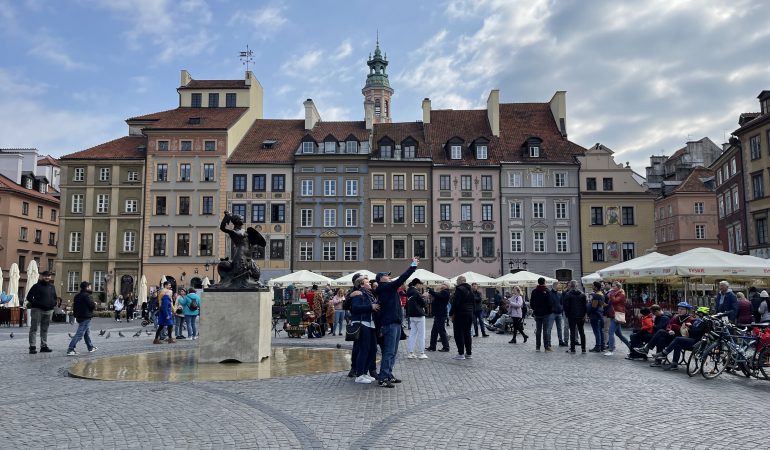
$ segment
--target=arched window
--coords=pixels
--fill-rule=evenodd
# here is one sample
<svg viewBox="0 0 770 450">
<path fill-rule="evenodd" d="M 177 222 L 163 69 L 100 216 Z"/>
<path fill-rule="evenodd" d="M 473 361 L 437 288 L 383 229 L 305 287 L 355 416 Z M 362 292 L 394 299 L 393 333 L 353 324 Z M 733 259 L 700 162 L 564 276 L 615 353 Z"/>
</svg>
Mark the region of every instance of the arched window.
<svg viewBox="0 0 770 450">
<path fill-rule="evenodd" d="M 375 116 L 378 116 L 378 118 L 381 114 L 381 106 L 380 99 L 376 99 L 375 102 L 374 111 L 375 109 Z"/>
<path fill-rule="evenodd" d="M 385 117 L 389 117 L 389 101 L 387 100 L 385 100 Z"/>
</svg>

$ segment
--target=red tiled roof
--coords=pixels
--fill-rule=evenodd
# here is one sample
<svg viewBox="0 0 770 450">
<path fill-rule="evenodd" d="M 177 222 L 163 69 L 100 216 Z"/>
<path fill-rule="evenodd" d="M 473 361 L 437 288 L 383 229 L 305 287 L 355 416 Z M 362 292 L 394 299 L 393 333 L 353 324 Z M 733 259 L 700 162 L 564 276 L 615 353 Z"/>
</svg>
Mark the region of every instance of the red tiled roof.
<svg viewBox="0 0 770 450">
<path fill-rule="evenodd" d="M 247 89 L 250 87 L 245 84 L 245 80 L 191 80 L 187 85 L 178 87 L 181 89 Z"/>
<path fill-rule="evenodd" d="M 323 142 L 327 136 L 332 135 L 338 141 L 343 141 L 352 134 L 358 141 L 364 141 L 369 139 L 369 130 L 365 129 L 365 121 L 329 121 L 331 122 L 318 121 L 315 126 L 308 134 L 317 142 Z"/>
<path fill-rule="evenodd" d="M 703 193 L 714 192 L 705 185 L 703 179 L 714 176 L 714 172 L 712 170 L 699 166 L 694 168 L 685 180 L 670 193 L 687 192 L 705 192 Z"/>
<path fill-rule="evenodd" d="M 403 122 L 401 123 L 386 123 L 374 124 L 373 146 L 372 153 L 377 155 L 378 149 L 378 144 L 381 139 L 386 137 L 398 144 L 410 137 L 417 142 L 416 148 L 417 158 L 431 158 L 431 153 L 430 148 L 426 144 L 424 130 L 422 122 Z"/>
<path fill-rule="evenodd" d="M 466 166 L 480 166 L 497 165 L 502 157 L 499 150 L 500 140 L 492 135 L 487 119 L 487 110 L 431 110 L 430 123 L 424 125 L 426 138 L 430 147 L 434 164 Z M 461 161 L 449 159 L 445 148 L 446 143 L 455 136 L 463 140 L 463 152 Z M 477 138 L 484 138 L 488 140 L 488 160 L 477 160 L 468 147 Z"/>
<path fill-rule="evenodd" d="M 670 160 L 677 159 L 683 156 L 687 150 L 687 148 L 686 146 L 682 148 L 673 153 L 667 160 Z"/>
<path fill-rule="evenodd" d="M 145 159 L 146 152 L 138 147 L 146 145 L 146 138 L 143 136 L 125 136 L 120 138 L 77 152 L 61 157 L 61 160 L 96 159 L 106 159 L 115 160 L 126 159 L 130 160 L 135 159 Z"/>
<path fill-rule="evenodd" d="M 59 161 L 49 155 L 47 155 L 43 158 L 38 160 L 37 163 L 38 166 L 53 166 L 60 167 Z"/>
<path fill-rule="evenodd" d="M 33 189 L 28 189 L 19 185 L 12 180 L 5 176 L 0 174 L 0 192 L 8 192 L 26 195 L 42 200 L 44 200 L 59 204 L 59 199 L 50 193 L 45 194 Z"/>
<path fill-rule="evenodd" d="M 503 142 L 503 161 L 524 162 L 534 162 L 542 160 L 553 162 L 576 163 L 575 156 L 583 154 L 587 149 L 563 137 L 557 126 L 552 114 L 549 103 L 502 103 L 500 107 L 500 138 Z M 529 137 L 537 137 L 541 139 L 540 148 L 541 156 L 537 158 L 529 158 L 528 152 L 522 152 L 522 146 Z"/>
<path fill-rule="evenodd" d="M 171 110 L 165 111 L 129 118 L 126 122 L 152 122 L 144 125 L 144 129 L 184 129 L 188 130 L 195 129 L 227 129 L 237 122 L 237 120 L 249 109 L 244 107 L 236 108 L 199 108 L 181 107 Z M 189 118 L 200 118 L 200 124 L 189 124 Z"/>
<path fill-rule="evenodd" d="M 251 163 L 280 164 L 285 164 L 293 162 L 293 156 L 305 134 L 304 123 L 303 119 L 285 120 L 261 119 L 255 122 L 241 141 L 228 160 L 228 164 L 247 164 Z M 270 149 L 263 148 L 263 143 L 268 140 L 275 141 Z"/>
<path fill-rule="evenodd" d="M 744 124 L 731 133 L 734 135 L 738 135 L 756 126 L 760 125 L 765 122 L 770 122 L 770 112 L 763 114 L 759 114 L 755 117 Z M 751 114 L 750 112 L 746 114 Z"/>
</svg>

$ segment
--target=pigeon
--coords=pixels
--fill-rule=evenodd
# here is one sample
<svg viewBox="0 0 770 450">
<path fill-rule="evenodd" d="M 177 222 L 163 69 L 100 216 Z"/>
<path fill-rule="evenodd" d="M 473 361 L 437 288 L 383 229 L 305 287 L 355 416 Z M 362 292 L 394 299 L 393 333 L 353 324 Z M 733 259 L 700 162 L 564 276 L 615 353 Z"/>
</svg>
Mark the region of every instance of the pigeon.
<svg viewBox="0 0 770 450">
<path fill-rule="evenodd" d="M 111 332 L 107 332 L 106 336 L 105 334 L 105 339 L 109 339 L 111 335 Z"/>
<path fill-rule="evenodd" d="M 99 336 L 103 336 L 106 332 L 105 330 L 100 330 L 99 332 Z"/>
<path fill-rule="evenodd" d="M 153 334 L 149 331 L 145 330 L 145 332 L 147 336 L 151 336 Z"/>
<path fill-rule="evenodd" d="M 139 337 L 141 334 L 142 330 L 140 330 L 136 332 L 133 336 L 134 337 Z"/>
<path fill-rule="evenodd" d="M 68 333 L 68 336 L 71 338 L 75 337 L 70 333 Z"/>
<path fill-rule="evenodd" d="M 125 337 L 121 331 L 118 332 L 119 337 Z"/>
<path fill-rule="evenodd" d="M 12 333 L 14 332 L 10 333 L 10 338 L 13 339 L 14 337 L 14 333 Z"/>
</svg>

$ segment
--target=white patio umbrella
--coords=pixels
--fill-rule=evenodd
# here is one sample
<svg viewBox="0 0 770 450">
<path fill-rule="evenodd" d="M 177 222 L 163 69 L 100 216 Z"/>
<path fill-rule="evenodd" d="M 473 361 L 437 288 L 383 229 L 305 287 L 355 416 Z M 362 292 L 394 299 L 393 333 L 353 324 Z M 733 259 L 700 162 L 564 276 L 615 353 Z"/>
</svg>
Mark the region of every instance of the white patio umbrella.
<svg viewBox="0 0 770 450">
<path fill-rule="evenodd" d="M 7 305 L 10 307 L 17 307 L 21 305 L 21 301 L 18 297 L 18 291 L 20 275 L 18 264 L 14 262 L 11 265 L 9 272 L 9 279 L 8 294 L 13 295 L 14 299 Z"/>
<path fill-rule="evenodd" d="M 431 286 L 438 285 L 445 282 L 449 282 L 449 279 L 440 275 L 434 273 L 425 269 L 418 268 L 407 280 L 406 283 L 408 284 L 412 279 L 417 278 L 421 281 L 427 286 Z"/>
<path fill-rule="evenodd" d="M 207 276 L 202 280 L 202 285 L 204 289 L 208 288 L 211 284 L 211 283 Z"/>
<path fill-rule="evenodd" d="M 39 273 L 37 263 L 33 258 L 28 265 L 26 273 L 27 273 L 27 280 L 25 290 L 25 297 L 29 292 L 34 285 L 38 283 L 39 277 Z"/>
<path fill-rule="evenodd" d="M 293 283 L 295 287 L 302 287 L 306 286 L 331 284 L 333 280 L 329 278 L 307 270 L 301 270 L 280 277 L 269 280 L 267 284 L 271 287 L 283 287 Z"/>
<path fill-rule="evenodd" d="M 743 279 L 766 278 L 770 277 L 770 261 L 752 256 L 738 255 L 714 249 L 701 247 L 689 250 L 673 256 L 669 256 L 631 270 L 629 275 L 629 279 L 649 277 L 670 277 L 716 279 Z"/>
<path fill-rule="evenodd" d="M 353 286 L 352 279 L 353 275 L 357 273 L 367 277 L 370 280 L 374 280 L 376 275 L 377 274 L 365 269 L 361 270 L 354 271 L 339 278 L 335 279 L 331 282 L 332 286 Z"/>
<path fill-rule="evenodd" d="M 2 288 L 3 286 L 3 280 L 2 269 L 0 266 L 0 292 L 3 292 Z"/>
<path fill-rule="evenodd" d="M 538 278 L 545 278 L 546 284 L 550 285 L 558 280 L 552 278 L 527 271 L 523 270 L 516 273 L 509 273 L 494 280 L 497 284 L 497 285 L 510 287 L 511 286 L 518 285 L 524 287 L 536 287 Z"/>
<path fill-rule="evenodd" d="M 602 279 L 609 279 L 624 278 L 629 276 L 632 269 L 638 268 L 661 260 L 669 257 L 663 254 L 655 252 L 653 252 L 602 269 L 597 272 Z"/>
<path fill-rule="evenodd" d="M 584 286 L 592 284 L 595 281 L 602 281 L 602 278 L 599 272 L 595 272 L 581 278 L 581 281 Z"/>
<path fill-rule="evenodd" d="M 148 290 L 147 281 L 145 275 L 141 275 L 139 286 L 138 303 L 140 305 L 148 300 Z"/>
<path fill-rule="evenodd" d="M 161 277 L 160 284 L 161 286 L 168 281 L 167 280 L 167 279 L 165 275 Z"/>
<path fill-rule="evenodd" d="M 487 276 L 470 271 L 460 274 L 450 279 L 451 283 L 457 285 L 457 278 L 461 276 L 465 277 L 468 284 L 476 283 L 480 286 L 487 287 L 492 287 L 497 285 L 496 280 Z"/>
</svg>

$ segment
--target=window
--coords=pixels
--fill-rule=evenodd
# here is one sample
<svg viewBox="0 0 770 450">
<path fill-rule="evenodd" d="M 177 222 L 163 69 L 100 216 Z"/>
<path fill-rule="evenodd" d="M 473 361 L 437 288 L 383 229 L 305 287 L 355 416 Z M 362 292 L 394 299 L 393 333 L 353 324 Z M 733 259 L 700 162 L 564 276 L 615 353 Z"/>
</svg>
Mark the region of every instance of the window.
<svg viewBox="0 0 770 450">
<path fill-rule="evenodd" d="M 346 194 L 345 195 L 349 197 L 353 197 L 358 195 L 358 180 L 346 180 L 345 183 L 345 190 Z"/>
<path fill-rule="evenodd" d="M 425 213 L 426 207 L 423 205 L 413 205 L 413 224 L 425 224 L 426 222 Z"/>
<path fill-rule="evenodd" d="M 181 141 L 180 142 L 180 150 L 183 151 L 192 151 L 192 141 L 190 140 L 183 140 Z"/>
<path fill-rule="evenodd" d="M 699 224 L 695 226 L 695 231 L 696 239 L 704 239 L 706 238 L 705 231 L 705 225 Z"/>
<path fill-rule="evenodd" d="M 718 198 L 718 213 L 720 218 L 724 217 L 725 213 L 725 206 L 724 197 L 720 195 Z"/>
<path fill-rule="evenodd" d="M 188 196 L 183 196 L 179 197 L 179 210 L 178 214 L 181 215 L 190 215 L 190 197 Z"/>
<path fill-rule="evenodd" d="M 345 219 L 346 227 L 357 227 L 358 225 L 358 210 L 356 209 L 346 209 L 345 212 Z"/>
<path fill-rule="evenodd" d="M 384 217 L 384 212 L 385 206 L 383 205 L 372 205 L 372 222 L 375 223 L 384 223 L 385 218 Z"/>
<path fill-rule="evenodd" d="M 272 204 L 271 207 L 271 223 L 285 223 L 285 204 Z"/>
<path fill-rule="evenodd" d="M 393 247 L 392 245 L 393 257 L 395 259 L 404 259 L 406 256 L 405 240 L 401 239 L 393 239 Z"/>
<path fill-rule="evenodd" d="M 755 225 L 757 236 L 757 244 L 767 244 L 768 240 L 767 219 L 765 218 L 759 218 L 755 220 Z"/>
<path fill-rule="evenodd" d="M 313 180 L 309 180 L 305 179 L 307 180 L 301 180 L 301 196 L 312 196 L 313 194 Z"/>
<path fill-rule="evenodd" d="M 35 238 L 34 242 L 38 244 L 42 243 L 42 230 L 36 230 L 35 233 Z"/>
<path fill-rule="evenodd" d="M 741 225 L 740 224 L 735 227 L 735 236 L 736 250 L 738 251 L 742 251 L 743 249 L 743 243 L 742 238 Z"/>
<path fill-rule="evenodd" d="M 98 213 L 105 214 L 109 212 L 109 194 L 98 194 L 97 197 L 97 208 L 96 212 Z"/>
<path fill-rule="evenodd" d="M 285 175 L 280 174 L 278 175 L 272 175 L 271 180 L 271 188 L 272 192 L 285 192 Z"/>
<path fill-rule="evenodd" d="M 405 175 L 393 175 L 392 178 L 392 189 L 395 190 L 405 190 Z"/>
<path fill-rule="evenodd" d="M 407 145 L 403 147 L 404 158 L 407 159 L 412 159 L 416 157 L 416 147 L 413 145 Z"/>
<path fill-rule="evenodd" d="M 24 255 L 19 255 L 18 260 L 18 265 L 20 268 L 24 268 L 26 265 L 26 256 Z"/>
<path fill-rule="evenodd" d="M 604 255 L 604 244 L 602 243 L 592 243 L 592 261 L 597 262 L 602 262 L 605 260 Z"/>
<path fill-rule="evenodd" d="M 346 153 L 353 154 L 359 153 L 358 152 L 358 142 L 356 141 L 347 141 L 346 144 Z"/>
<path fill-rule="evenodd" d="M 31 178 L 26 178 L 25 183 L 25 187 L 28 189 L 32 189 L 33 187 L 33 179 Z"/>
<path fill-rule="evenodd" d="M 199 248 L 200 256 L 213 256 L 213 233 L 202 233 L 200 236 L 200 243 Z"/>
<path fill-rule="evenodd" d="M 266 205 L 262 203 L 252 204 L 251 213 L 252 211 L 251 220 L 252 223 L 265 223 L 266 219 Z"/>
<path fill-rule="evenodd" d="M 451 159 L 456 160 L 457 160 L 461 159 L 462 155 L 462 147 L 459 145 L 452 145 L 451 148 Z"/>
<path fill-rule="evenodd" d="M 531 145 L 533 146 L 529 146 L 529 155 L 530 157 L 535 158 L 539 157 L 539 146 Z"/>
<path fill-rule="evenodd" d="M 208 181 L 206 182 L 215 181 L 216 177 L 215 176 L 215 165 L 212 163 L 207 163 L 203 164 L 203 176 L 202 181 Z"/>
<path fill-rule="evenodd" d="M 696 215 L 700 215 L 704 214 L 704 203 L 702 202 L 695 202 L 694 205 L 694 212 Z"/>
<path fill-rule="evenodd" d="M 95 232 L 94 249 L 95 252 L 100 253 L 106 252 L 107 242 L 107 233 L 102 231 Z"/>
<path fill-rule="evenodd" d="M 136 251 L 136 231 L 125 231 L 123 239 L 123 252 L 128 252 L 132 253 Z"/>
<path fill-rule="evenodd" d="M 440 204 L 440 220 L 443 221 L 451 221 L 451 204 Z"/>
<path fill-rule="evenodd" d="M 155 215 L 165 215 L 166 213 L 166 197 L 164 196 L 160 196 L 156 197 L 155 211 Z"/>
<path fill-rule="evenodd" d="M 544 182 L 544 173 L 532 173 L 531 177 L 532 181 L 532 187 L 544 187 L 545 183 Z"/>
<path fill-rule="evenodd" d="M 247 176 L 244 174 L 233 174 L 233 192 L 246 192 L 247 188 Z"/>
<path fill-rule="evenodd" d="M 82 236 L 79 231 L 74 231 L 70 233 L 70 253 L 76 253 L 80 251 L 80 241 Z"/>
<path fill-rule="evenodd" d="M 93 282 L 92 284 L 93 292 L 105 292 L 105 271 L 93 271 Z"/>
<path fill-rule="evenodd" d="M 494 238 L 490 237 L 482 237 L 482 257 L 487 258 L 491 258 L 495 256 Z"/>
<path fill-rule="evenodd" d="M 49 232 L 49 245 L 56 245 L 56 233 L 54 232 Z"/>
<path fill-rule="evenodd" d="M 190 235 L 187 233 L 181 233 L 177 235 L 176 252 L 177 256 L 189 256 L 190 244 Z"/>
<path fill-rule="evenodd" d="M 373 178 L 373 185 L 372 189 L 375 190 L 384 190 L 385 188 L 385 175 L 381 174 L 374 174 L 372 180 Z"/>
<path fill-rule="evenodd" d="M 158 151 L 168 151 L 169 149 L 169 141 L 167 140 L 159 140 L 157 143 L 157 147 Z"/>
<path fill-rule="evenodd" d="M 601 207 L 591 207 L 591 225 L 603 225 L 603 208 Z"/>
<path fill-rule="evenodd" d="M 426 258 L 426 241 L 422 239 L 415 239 L 413 242 L 413 256 L 419 258 Z"/>
<path fill-rule="evenodd" d="M 336 180 L 324 180 L 324 196 L 335 196 L 336 194 Z"/>
<path fill-rule="evenodd" d="M 106 182 L 110 180 L 110 168 L 100 168 L 99 171 L 99 181 L 104 182 Z"/>
<path fill-rule="evenodd" d="M 484 191 L 491 191 L 493 190 L 493 186 L 492 177 L 491 175 L 482 175 L 481 178 L 481 190 Z"/>
<path fill-rule="evenodd" d="M 270 260 L 283 260 L 285 257 L 285 239 L 272 239 L 270 242 Z"/>
<path fill-rule="evenodd" d="M 511 202 L 509 205 L 509 213 L 510 219 L 521 219 L 522 217 L 522 203 L 518 201 L 514 201 L 516 202 Z"/>
<path fill-rule="evenodd" d="M 246 216 L 246 204 L 232 204 L 232 214 L 235 215 L 239 216 L 245 220 Z"/>
<path fill-rule="evenodd" d="M 461 190 L 464 191 L 468 191 L 472 190 L 472 177 L 469 175 L 462 175 L 461 178 Z"/>
<path fill-rule="evenodd" d="M 127 173 L 127 181 L 130 182 L 138 182 L 139 180 L 139 175 L 138 171 L 134 170 L 129 170 Z"/>
<path fill-rule="evenodd" d="M 187 182 L 191 181 L 191 164 L 187 163 L 183 163 L 179 165 L 179 180 L 183 182 Z"/>
<path fill-rule="evenodd" d="M 567 211 L 567 203 L 565 202 L 556 202 L 554 203 L 555 209 L 555 218 L 558 219 L 566 219 L 568 218 Z"/>
<path fill-rule="evenodd" d="M 83 213 L 83 209 L 84 195 L 82 194 L 73 194 L 72 197 L 71 208 L 71 212 L 75 214 L 79 214 Z"/>
<path fill-rule="evenodd" d="M 343 259 L 346 261 L 358 261 L 358 243 L 354 241 L 343 241 Z"/>
<path fill-rule="evenodd" d="M 237 106 L 236 100 L 237 98 L 236 93 L 226 93 L 226 107 L 229 108 L 233 108 Z"/>
<path fill-rule="evenodd" d="M 79 285 L 81 281 L 80 278 L 80 273 L 76 272 L 70 271 L 67 277 L 67 292 L 79 292 Z"/>
<path fill-rule="evenodd" d="M 56 209 L 52 209 L 51 212 L 51 220 L 52 222 L 56 222 L 58 214 L 57 210 Z M 736 197 L 736 202 L 737 200 L 737 190 L 735 191 Z"/>
<path fill-rule="evenodd" d="M 26 216 L 29 215 L 29 206 L 30 206 L 28 202 L 23 202 L 22 205 L 22 209 L 21 213 Z"/>
<path fill-rule="evenodd" d="M 451 179 L 450 175 L 440 175 L 439 178 L 440 190 L 451 190 Z"/>
<path fill-rule="evenodd" d="M 597 189 L 596 178 L 591 177 L 586 179 L 586 189 L 589 191 L 596 191 Z"/>
<path fill-rule="evenodd" d="M 372 239 L 372 259 L 385 259 L 385 245 L 383 239 Z"/>
<path fill-rule="evenodd" d="M 460 220 L 463 221 L 471 221 L 472 219 L 472 205 L 468 204 L 464 204 L 460 205 Z"/>
<path fill-rule="evenodd" d="M 735 250 L 734 229 L 732 227 L 727 229 L 728 252 L 732 253 L 736 251 Z"/>
<path fill-rule="evenodd" d="M 556 239 L 556 253 L 564 253 L 568 252 L 568 231 L 557 231 L 555 235 Z"/>
<path fill-rule="evenodd" d="M 196 108 L 200 108 L 202 105 L 202 94 L 200 93 L 195 93 L 191 94 L 191 107 Z"/>
<path fill-rule="evenodd" d="M 752 182 L 753 198 L 756 199 L 764 197 L 763 174 L 757 174 L 752 176 Z"/>
<path fill-rule="evenodd" d="M 508 177 L 509 183 L 509 187 L 521 187 L 522 183 L 522 176 L 521 172 L 509 172 Z"/>
<path fill-rule="evenodd" d="M 612 191 L 613 189 L 613 178 L 603 178 L 603 190 L 606 191 Z"/>
<path fill-rule="evenodd" d="M 627 243 L 622 243 L 622 260 L 624 261 L 628 261 L 635 258 L 635 244 L 626 242 Z"/>
<path fill-rule="evenodd" d="M 635 225 L 634 216 L 634 208 L 630 207 L 623 206 L 621 209 L 621 225 Z"/>
<path fill-rule="evenodd" d="M 755 135 L 757 136 L 752 136 L 749 140 L 750 156 L 751 160 L 759 159 L 761 155 L 760 146 L 760 135 Z"/>
<path fill-rule="evenodd" d="M 28 239 L 28 228 L 26 227 L 20 227 L 19 238 L 20 241 L 25 241 L 25 243 Z"/>
<path fill-rule="evenodd" d="M 154 234 L 153 239 L 153 256 L 166 256 L 166 234 Z"/>
<path fill-rule="evenodd" d="M 219 94 L 217 93 L 209 93 L 208 96 L 208 107 L 210 108 L 214 108 L 219 107 Z"/>
<path fill-rule="evenodd" d="M 474 257 L 473 244 L 473 237 L 461 237 L 460 245 L 461 249 L 461 257 Z"/>
<path fill-rule="evenodd" d="M 732 204 L 730 200 L 730 191 L 726 192 L 724 196 L 725 206 L 725 215 L 730 215 L 732 212 Z M 723 198 L 720 194 L 720 200 Z"/>
<path fill-rule="evenodd" d="M 567 185 L 567 173 L 561 172 L 556 172 L 554 175 L 554 186 L 557 187 L 566 187 Z"/>
<path fill-rule="evenodd" d="M 476 145 L 476 158 L 482 160 L 484 160 L 488 158 L 488 149 L 487 145 Z"/>
<path fill-rule="evenodd" d="M 323 226 L 328 228 L 331 227 L 336 227 L 336 209 L 324 209 L 323 214 Z"/>
<path fill-rule="evenodd" d="M 717 170 L 716 174 L 717 176 L 717 185 L 721 185 L 723 183 L 722 174 L 721 170 Z"/>
<path fill-rule="evenodd" d="M 75 168 L 74 167 L 73 181 L 76 182 L 83 182 L 85 179 L 85 168 L 79 167 Z M 76 272 L 69 272 L 72 273 L 78 273 Z"/>
<path fill-rule="evenodd" d="M 532 214 L 534 219 L 544 219 L 545 217 L 545 213 L 544 202 L 535 201 L 534 200 L 532 204 L 533 208 L 533 212 Z"/>
<path fill-rule="evenodd" d="M 167 181 L 168 179 L 168 165 L 164 163 L 160 164 L 156 164 L 156 181 L 163 182 Z"/>
<path fill-rule="evenodd" d="M 213 196 L 203 196 L 202 199 L 202 215 L 213 215 Z"/>
<path fill-rule="evenodd" d="M 300 261 L 313 261 L 313 242 L 299 242 L 299 257 Z"/>
<path fill-rule="evenodd" d="M 440 257 L 447 258 L 451 258 L 452 256 L 453 246 L 452 237 L 440 237 L 439 246 L 439 253 Z"/>
<path fill-rule="evenodd" d="M 740 208 L 740 205 L 738 188 L 734 187 L 732 190 L 733 205 L 733 209 L 737 212 Z"/>
<path fill-rule="evenodd" d="M 37 206 L 37 218 L 42 219 L 43 217 L 43 207 L 41 206 Z"/>
<path fill-rule="evenodd" d="M 533 231 L 533 251 L 536 253 L 545 253 L 545 231 Z"/>
<path fill-rule="evenodd" d="M 324 142 L 324 153 L 326 153 L 331 154 L 336 153 L 337 147 L 337 142 L 331 141 L 327 142 Z"/>
<path fill-rule="evenodd" d="M 492 221 L 493 219 L 493 205 L 489 204 L 482 204 L 481 207 L 481 220 L 484 221 Z"/>
<path fill-rule="evenodd" d="M 390 145 L 381 145 L 380 148 L 380 158 L 387 159 L 391 159 L 392 157 L 392 150 Z"/>
<path fill-rule="evenodd" d="M 336 261 L 336 242 L 322 242 L 322 257 L 323 261 Z"/>
<path fill-rule="evenodd" d="M 300 214 L 300 227 L 313 227 L 313 209 L 301 209 Z"/>
<path fill-rule="evenodd" d="M 393 205 L 393 214 L 392 219 L 394 224 L 405 224 L 405 205 Z"/>
<path fill-rule="evenodd" d="M 138 200 L 134 199 L 129 199 L 125 201 L 124 210 L 124 212 L 127 213 L 131 214 L 138 213 Z"/>
<path fill-rule="evenodd" d="M 311 141 L 305 141 L 307 142 L 302 142 L 302 153 L 306 154 L 310 154 L 314 153 L 314 151 L 315 143 Z"/>
</svg>

